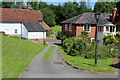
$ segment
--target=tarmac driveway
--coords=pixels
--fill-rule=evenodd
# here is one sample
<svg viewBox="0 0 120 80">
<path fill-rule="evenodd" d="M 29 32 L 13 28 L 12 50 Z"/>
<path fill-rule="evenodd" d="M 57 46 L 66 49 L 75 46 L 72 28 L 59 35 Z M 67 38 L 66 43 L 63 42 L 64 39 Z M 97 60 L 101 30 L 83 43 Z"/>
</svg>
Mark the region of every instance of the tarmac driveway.
<svg viewBox="0 0 120 80">
<path fill-rule="evenodd" d="M 60 42 L 50 41 L 52 42 L 48 41 L 50 42 L 47 41 L 48 47 L 47 47 L 34 58 L 26 70 L 21 76 L 21 78 L 118 78 L 118 73 L 117 71 L 112 73 L 97 74 L 93 74 L 78 70 L 68 67 L 61 59 L 60 55 L 58 53 L 58 47 L 60 44 Z M 46 51 L 51 47 L 49 46 L 53 46 L 51 45 L 56 46 L 54 50 L 52 55 L 52 59 L 50 61 L 42 60 L 41 61 L 42 56 L 45 52 Z"/>
</svg>

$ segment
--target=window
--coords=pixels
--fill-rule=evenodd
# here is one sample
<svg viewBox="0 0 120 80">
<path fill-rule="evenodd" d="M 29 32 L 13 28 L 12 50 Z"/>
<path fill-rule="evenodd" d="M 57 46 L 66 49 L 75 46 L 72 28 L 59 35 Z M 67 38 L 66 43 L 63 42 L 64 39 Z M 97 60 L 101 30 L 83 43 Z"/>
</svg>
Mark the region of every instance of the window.
<svg viewBox="0 0 120 80">
<path fill-rule="evenodd" d="M 65 31 L 69 30 L 68 29 L 68 24 L 65 24 Z"/>
<path fill-rule="evenodd" d="M 98 32 L 103 32 L 103 26 L 98 26 Z"/>
<path fill-rule="evenodd" d="M 15 33 L 17 33 L 17 29 L 15 29 Z"/>
<path fill-rule="evenodd" d="M 84 31 L 89 32 L 90 32 L 90 25 L 84 25 Z"/>
<path fill-rule="evenodd" d="M 110 32 L 114 32 L 115 31 L 115 27 L 111 26 L 110 27 Z"/>
<path fill-rule="evenodd" d="M 69 31 L 72 31 L 72 24 L 69 24 Z"/>
<path fill-rule="evenodd" d="M 91 42 L 95 42 L 95 39 L 93 38 L 91 38 Z"/>
<path fill-rule="evenodd" d="M 109 31 L 109 27 L 106 27 L 106 31 Z"/>
</svg>

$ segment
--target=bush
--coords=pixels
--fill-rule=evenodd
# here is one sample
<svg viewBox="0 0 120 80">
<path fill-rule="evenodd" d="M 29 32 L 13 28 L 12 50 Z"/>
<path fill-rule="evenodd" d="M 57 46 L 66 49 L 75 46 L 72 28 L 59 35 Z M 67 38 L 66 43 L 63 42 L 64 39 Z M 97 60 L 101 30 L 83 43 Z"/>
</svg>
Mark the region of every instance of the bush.
<svg viewBox="0 0 120 80">
<path fill-rule="evenodd" d="M 108 34 L 108 36 L 104 36 L 103 40 L 105 45 L 109 45 L 116 44 L 118 42 L 115 37 L 112 36 L 114 35 Z"/>
<path fill-rule="evenodd" d="M 9 37 L 20 39 L 20 37 L 16 36 L 11 36 Z"/>
<path fill-rule="evenodd" d="M 116 49 L 114 49 L 111 51 L 110 52 L 111 48 L 109 46 L 105 46 L 101 45 L 103 46 L 99 45 L 98 47 L 97 58 L 100 59 L 112 58 L 117 57 L 115 56 L 119 54 L 118 53 Z M 92 59 L 95 58 L 95 50 L 91 50 L 93 51 L 88 51 L 87 54 L 85 54 L 84 58 L 88 59 Z M 115 51 L 116 51 L 116 52 L 115 53 Z"/>
</svg>

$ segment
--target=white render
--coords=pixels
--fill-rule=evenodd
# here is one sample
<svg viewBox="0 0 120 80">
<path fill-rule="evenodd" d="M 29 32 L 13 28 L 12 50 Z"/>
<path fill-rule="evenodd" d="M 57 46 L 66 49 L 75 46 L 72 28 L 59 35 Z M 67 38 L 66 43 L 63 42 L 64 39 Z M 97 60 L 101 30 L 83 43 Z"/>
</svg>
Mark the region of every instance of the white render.
<svg viewBox="0 0 120 80">
<path fill-rule="evenodd" d="M 39 39 L 46 38 L 46 32 L 28 32 L 28 39 Z"/>
<path fill-rule="evenodd" d="M 0 23 L 0 31 L 4 31 L 6 33 L 4 34 L 11 35 L 15 35 L 20 36 L 21 34 L 21 23 Z M 17 29 L 17 33 L 15 33 L 15 29 Z"/>
<path fill-rule="evenodd" d="M 102 25 L 97 25 L 99 26 L 103 26 L 103 31 L 101 32 L 98 31 L 98 32 L 97 36 L 100 44 L 103 44 L 103 40 L 104 36 L 107 36 L 108 34 L 112 34 L 113 36 L 116 35 L 116 25 L 110 24 L 106 24 Z M 110 32 L 110 27 L 115 27 L 114 31 L 112 32 Z M 109 27 L 109 31 L 106 31 L 106 27 Z"/>
<path fill-rule="evenodd" d="M 24 23 L 0 23 L 0 32 L 3 32 L 1 31 L 5 32 L 5 34 L 12 36 L 18 36 L 22 38 L 29 39 L 41 39 L 46 38 L 46 32 L 28 32 L 28 31 L 24 25 L 22 24 Z M 15 33 L 15 30 L 17 30 L 17 33 Z"/>
</svg>

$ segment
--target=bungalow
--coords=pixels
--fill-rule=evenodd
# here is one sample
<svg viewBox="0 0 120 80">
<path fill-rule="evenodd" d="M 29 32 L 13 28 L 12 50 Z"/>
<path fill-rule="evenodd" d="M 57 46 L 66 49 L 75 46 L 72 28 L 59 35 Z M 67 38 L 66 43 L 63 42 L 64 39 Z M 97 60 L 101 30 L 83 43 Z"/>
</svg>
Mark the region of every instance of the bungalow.
<svg viewBox="0 0 120 80">
<path fill-rule="evenodd" d="M 96 24 L 96 20 L 94 16 L 95 13 L 85 13 L 81 14 L 77 16 L 62 22 L 61 21 L 62 25 L 62 33 L 65 33 L 72 36 L 77 36 L 81 35 L 82 30 L 83 31 L 88 32 L 88 37 L 91 37 L 91 41 L 95 41 Z M 104 35 L 108 35 L 108 33 L 115 35 L 116 33 L 116 24 L 115 26 L 112 22 L 112 14 L 110 14 L 102 13 L 100 16 L 99 22 L 98 25 L 98 33 L 97 37 L 98 35 L 98 39 L 101 45 L 102 43 L 103 45 L 103 39 Z"/>
<path fill-rule="evenodd" d="M 42 15 L 41 11 L 37 11 L 28 9 L 16 9 L 4 8 L 0 8 L 0 9 L 2 12 L 2 16 L 0 18 L 0 32 L 5 32 L 5 34 L 12 36 L 20 36 L 18 37 L 22 38 L 32 41 L 42 42 L 43 39 L 46 38 L 46 31 L 41 24 L 42 23 L 42 19 L 43 15 Z"/>
</svg>

